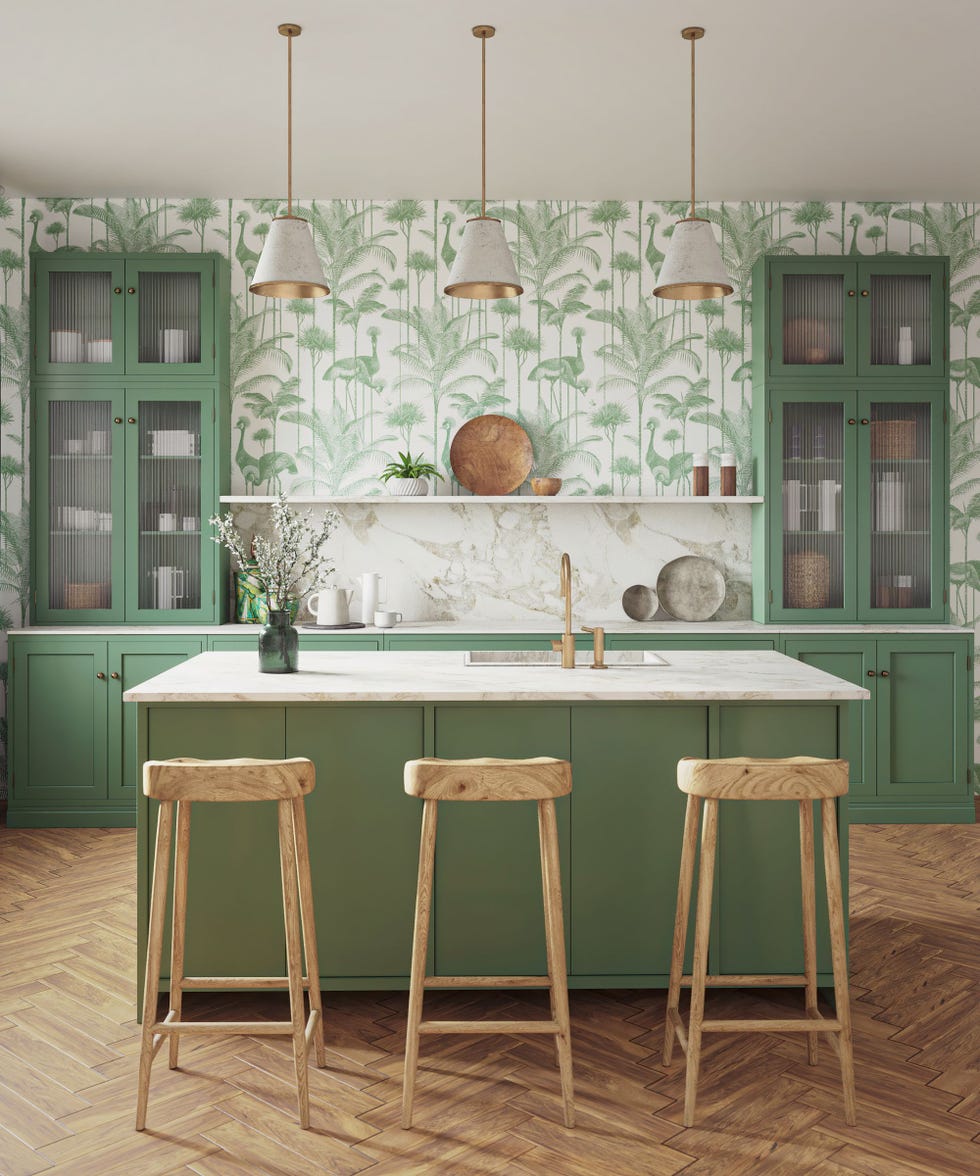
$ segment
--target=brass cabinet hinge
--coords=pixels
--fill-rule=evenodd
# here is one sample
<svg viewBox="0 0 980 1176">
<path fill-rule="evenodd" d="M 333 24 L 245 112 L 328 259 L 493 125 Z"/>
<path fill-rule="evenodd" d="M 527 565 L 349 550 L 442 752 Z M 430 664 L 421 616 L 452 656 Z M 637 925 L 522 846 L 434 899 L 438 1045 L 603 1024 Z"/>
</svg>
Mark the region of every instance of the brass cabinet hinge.
<svg viewBox="0 0 980 1176">
<path fill-rule="evenodd" d="M 215 591 L 216 590 L 212 589 L 212 604 L 215 604 L 216 600 Z"/>
<path fill-rule="evenodd" d="M 944 604 L 949 602 L 948 601 L 948 590 L 944 589 L 943 592 L 943 600 Z"/>
<path fill-rule="evenodd" d="M 216 356 L 216 346 L 214 342 L 212 344 L 212 358 L 214 359 Z"/>
<path fill-rule="evenodd" d="M 768 277 L 768 287 L 771 291 L 772 287 L 772 278 L 771 271 Z"/>
<path fill-rule="evenodd" d="M 945 342 L 943 345 L 943 359 L 945 360 L 947 357 L 947 346 Z"/>
<path fill-rule="evenodd" d="M 768 419 L 770 424 L 773 423 L 773 419 L 774 419 L 772 410 L 770 407 L 768 415 Z"/>
<path fill-rule="evenodd" d="M 773 591 L 771 588 L 768 593 L 768 599 L 769 603 L 772 603 L 774 598 Z"/>
</svg>

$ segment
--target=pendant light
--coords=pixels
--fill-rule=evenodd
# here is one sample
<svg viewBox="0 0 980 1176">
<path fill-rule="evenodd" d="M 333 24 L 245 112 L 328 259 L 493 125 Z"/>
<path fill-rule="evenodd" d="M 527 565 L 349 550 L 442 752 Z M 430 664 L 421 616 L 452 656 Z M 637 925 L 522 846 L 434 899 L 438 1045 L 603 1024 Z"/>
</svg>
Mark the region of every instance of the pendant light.
<svg viewBox="0 0 980 1176">
<path fill-rule="evenodd" d="M 287 39 L 287 215 L 273 219 L 249 288 L 251 293 L 282 299 L 323 297 L 330 293 L 307 221 L 292 214 L 292 41 L 303 31 L 297 23 L 285 23 L 278 26 L 278 32 Z"/>
<path fill-rule="evenodd" d="M 482 127 L 482 158 L 481 215 L 466 221 L 461 244 L 444 291 L 454 297 L 485 300 L 520 296 L 523 290 L 500 220 L 486 215 L 486 40 L 495 35 L 495 27 L 487 25 L 477 25 L 471 31 L 481 41 L 482 81 L 481 111 Z"/>
<path fill-rule="evenodd" d="M 653 292 L 655 296 L 666 299 L 703 300 L 727 296 L 733 293 L 733 286 L 725 268 L 711 223 L 696 216 L 695 205 L 695 42 L 704 37 L 705 29 L 700 27 L 685 27 L 681 33 L 682 38 L 690 42 L 691 52 L 691 195 L 689 216 L 675 224 L 658 277 L 658 283 Z"/>
</svg>

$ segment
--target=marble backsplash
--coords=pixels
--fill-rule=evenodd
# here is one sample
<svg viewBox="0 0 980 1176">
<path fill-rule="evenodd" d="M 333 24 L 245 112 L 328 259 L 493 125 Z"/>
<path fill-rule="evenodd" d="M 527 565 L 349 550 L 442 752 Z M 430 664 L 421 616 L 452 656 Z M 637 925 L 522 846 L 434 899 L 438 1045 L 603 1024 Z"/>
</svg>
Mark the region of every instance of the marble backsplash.
<svg viewBox="0 0 980 1176">
<path fill-rule="evenodd" d="M 699 555 L 712 561 L 723 571 L 729 591 L 717 619 L 738 620 L 751 617 L 750 506 L 711 505 L 530 503 L 468 505 L 445 498 L 409 504 L 387 503 L 380 497 L 377 504 L 342 504 L 338 511 L 340 523 L 331 540 L 336 586 L 357 588 L 361 572 L 380 572 L 387 581 L 387 607 L 403 612 L 405 621 L 443 621 L 540 620 L 561 615 L 558 588 L 560 555 L 567 551 L 572 559 L 575 624 L 623 618 L 621 593 L 632 584 L 655 585 L 662 565 L 682 555 Z M 234 516 L 244 535 L 263 530 L 268 518 L 267 506 L 235 505 Z M 352 617 L 359 617 L 359 592 L 352 605 Z"/>
</svg>

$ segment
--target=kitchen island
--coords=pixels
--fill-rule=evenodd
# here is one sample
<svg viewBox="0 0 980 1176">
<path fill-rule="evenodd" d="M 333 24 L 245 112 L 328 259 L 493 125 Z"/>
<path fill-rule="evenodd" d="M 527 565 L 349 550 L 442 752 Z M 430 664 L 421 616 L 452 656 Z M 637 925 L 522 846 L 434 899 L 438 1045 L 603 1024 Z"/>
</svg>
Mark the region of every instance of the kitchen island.
<svg viewBox="0 0 980 1176">
<path fill-rule="evenodd" d="M 666 986 L 685 799 L 675 786 L 675 766 L 681 756 L 839 756 L 846 745 L 847 704 L 869 696 L 864 689 L 773 651 L 669 650 L 651 662 L 645 650 L 603 671 L 520 664 L 465 664 L 463 653 L 304 652 L 296 675 L 259 675 L 254 653 L 204 653 L 125 693 L 138 707 L 139 759 L 308 756 L 317 766 L 317 786 L 307 803 L 322 986 L 327 989 L 406 988 L 408 980 L 421 805 L 402 791 L 402 764 L 415 757 L 556 756 L 573 761 L 573 793 L 558 803 L 570 980 L 577 987 Z M 528 805 L 444 805 L 440 820 L 430 966 L 437 972 L 468 975 L 543 973 L 544 962 L 536 824 Z M 192 822 L 187 972 L 212 975 L 282 974 L 284 953 L 275 816 L 268 804 L 197 805 Z M 802 968 L 796 802 L 722 805 L 710 968 L 716 971 L 798 973 Z M 140 952 L 145 942 L 155 807 L 141 796 L 138 817 Z M 830 979 L 829 946 L 821 929 L 818 958 L 821 983 Z M 838 820 L 846 882 L 847 801 L 840 799 Z"/>
</svg>

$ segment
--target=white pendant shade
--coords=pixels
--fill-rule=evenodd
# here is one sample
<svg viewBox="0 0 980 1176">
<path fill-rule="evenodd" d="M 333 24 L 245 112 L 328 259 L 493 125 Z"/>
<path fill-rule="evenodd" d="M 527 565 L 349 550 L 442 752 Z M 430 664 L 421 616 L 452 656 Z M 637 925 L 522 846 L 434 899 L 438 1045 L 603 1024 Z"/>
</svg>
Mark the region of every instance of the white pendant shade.
<svg viewBox="0 0 980 1176">
<path fill-rule="evenodd" d="M 675 224 L 658 277 L 657 285 L 653 292 L 656 297 L 675 299 L 700 300 L 727 296 L 733 293 L 733 285 L 724 265 L 711 223 L 701 218 L 688 218 Z"/>
<path fill-rule="evenodd" d="M 252 293 L 275 298 L 318 298 L 330 293 L 307 220 L 297 217 L 287 216 L 275 218 L 272 222 L 249 289 Z"/>
<path fill-rule="evenodd" d="M 465 225 L 461 244 L 457 254 L 444 293 L 455 297 L 486 300 L 519 296 L 524 292 L 500 219 L 486 217 L 468 219 Z"/>
</svg>

